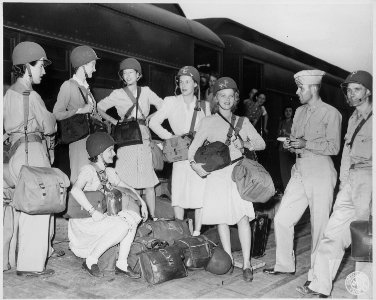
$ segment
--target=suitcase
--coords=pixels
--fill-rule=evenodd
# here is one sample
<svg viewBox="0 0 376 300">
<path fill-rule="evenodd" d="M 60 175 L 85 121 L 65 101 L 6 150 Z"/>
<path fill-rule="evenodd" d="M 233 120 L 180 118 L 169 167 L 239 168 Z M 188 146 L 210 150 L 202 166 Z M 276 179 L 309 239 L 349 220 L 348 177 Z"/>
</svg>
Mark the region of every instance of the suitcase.
<svg viewBox="0 0 376 300">
<path fill-rule="evenodd" d="M 268 214 L 256 214 L 256 218 L 251 222 L 252 242 L 251 249 L 251 256 L 255 258 L 257 258 L 265 255 L 265 252 L 267 241 L 269 231 L 269 227 L 270 219 L 268 218 Z"/>
</svg>

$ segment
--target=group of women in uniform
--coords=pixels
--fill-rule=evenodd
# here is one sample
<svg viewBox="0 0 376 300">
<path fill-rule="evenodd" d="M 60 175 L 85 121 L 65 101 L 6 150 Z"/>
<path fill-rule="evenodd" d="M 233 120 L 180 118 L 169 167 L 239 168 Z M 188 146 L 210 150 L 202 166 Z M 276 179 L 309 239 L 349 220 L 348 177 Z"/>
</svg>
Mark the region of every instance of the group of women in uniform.
<svg viewBox="0 0 376 300">
<path fill-rule="evenodd" d="M 119 122 L 105 112 L 114 106 L 121 120 L 128 117 L 137 118 L 141 131 L 143 144 L 120 147 L 116 154 L 118 158 L 114 169 L 108 167 L 115 157 L 113 140 L 107 133 L 95 133 L 69 144 L 72 191 L 83 208 L 89 211 L 92 217 L 85 220 L 70 220 L 68 232 L 72 251 L 79 257 L 85 258 L 83 266 L 91 275 L 98 276 L 97 261 L 102 253 L 115 244 L 120 243 L 121 252 L 116 267 L 117 273 L 133 278 L 139 278 L 128 267 L 126 261 L 138 222 L 149 215 L 155 218 L 155 194 L 154 187 L 159 181 L 153 169 L 149 127 L 163 140 L 187 134 L 191 126 L 192 117 L 197 110 L 194 126 L 196 133 L 189 150 L 189 159 L 173 163 L 172 180 L 172 205 L 177 219 L 183 219 L 185 209 L 196 209 L 194 235 L 200 235 L 201 224 L 218 225 L 218 230 L 223 247 L 232 259 L 229 226 L 237 223 L 243 254 L 243 279 L 252 282 L 253 274 L 250 264 L 251 235 L 249 221 L 255 217 L 252 203 L 241 199 L 231 175 L 234 164 L 209 174 L 194 159 L 195 152 L 204 142 L 225 141 L 229 125 L 227 121 L 239 118 L 233 115 L 239 97 L 236 83 L 229 77 L 218 78 L 213 87 L 214 115 L 207 101 L 203 109 L 199 108 L 198 94 L 200 74 L 193 66 L 185 66 L 179 70 L 177 83 L 181 94 L 161 99 L 148 87 L 138 88 L 137 83 L 142 75 L 141 65 L 135 58 L 127 58 L 120 63 L 118 74 L 125 87 L 114 91 L 107 97 L 96 103 L 86 79 L 92 77 L 99 59 L 93 49 L 87 46 L 80 46 L 73 49 L 70 57 L 74 75 L 61 86 L 52 114 L 48 111 L 39 95 L 32 89 L 32 85 L 40 83 L 48 61 L 45 51 L 37 43 L 23 42 L 16 46 L 13 53 L 13 63 L 18 79 L 4 97 L 4 129 L 11 137 L 12 144 L 19 140 L 24 121 L 19 112 L 23 110 L 22 95 L 15 90 L 31 90 L 28 126 L 30 133 L 36 132 L 41 137 L 56 133 L 56 120 L 63 120 L 77 114 L 89 114 L 96 118 L 102 118 L 114 126 Z M 53 251 L 46 246 L 50 237 L 50 215 L 28 215 L 21 212 L 17 269 L 17 275 L 40 275 L 54 273 L 45 269 L 47 257 Z M 141 216 L 122 212 L 119 216 L 106 217 L 91 207 L 83 191 L 97 190 L 100 185 L 95 170 L 105 171 L 109 184 L 129 187 L 132 191 L 145 189 L 146 203 L 138 195 L 141 205 Z M 246 118 L 239 133 L 241 139 L 233 135 L 229 146 L 231 159 L 241 158 L 244 148 L 252 150 L 261 150 L 265 148 L 265 142 Z M 29 142 L 30 165 L 49 167 L 48 150 L 45 143 Z M 24 160 L 24 143 L 22 143 L 10 161 L 11 172 L 15 183 Z M 139 100 L 138 110 L 129 111 L 133 104 L 130 94 Z M 161 124 L 167 119 L 173 132 L 169 132 Z M 149 116 L 150 105 L 154 105 L 158 111 Z M 30 50 L 33 46 L 36 50 L 32 56 Z M 114 231 L 116 224 L 123 228 Z"/>
</svg>

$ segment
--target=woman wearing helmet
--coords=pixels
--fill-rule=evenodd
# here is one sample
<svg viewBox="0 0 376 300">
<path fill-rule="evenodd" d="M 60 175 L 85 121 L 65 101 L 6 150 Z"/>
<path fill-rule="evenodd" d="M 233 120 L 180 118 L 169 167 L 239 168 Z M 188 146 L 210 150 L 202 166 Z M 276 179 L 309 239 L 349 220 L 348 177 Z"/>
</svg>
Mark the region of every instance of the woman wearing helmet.
<svg viewBox="0 0 376 300">
<path fill-rule="evenodd" d="M 206 172 L 202 167 L 202 164 L 194 162 L 194 157 L 197 150 L 206 140 L 210 142 L 220 141 L 225 143 L 230 125 L 229 122 L 235 127 L 240 118 L 233 114 L 238 101 L 237 92 L 237 86 L 234 80 L 228 77 L 222 77 L 215 84 L 213 88 L 214 100 L 216 104 L 215 108 L 216 114 L 206 118 L 201 121 L 194 139 L 189 149 L 188 156 L 192 168 L 199 176 L 203 177 L 207 176 L 205 187 L 203 194 L 204 198 L 204 202 L 202 216 L 202 224 L 218 225 L 218 231 L 224 250 L 232 257 L 229 225 L 238 224 L 239 238 L 242 246 L 243 262 L 243 280 L 248 281 L 253 281 L 253 273 L 250 265 L 251 233 L 249 221 L 254 219 L 255 215 L 252 203 L 242 199 L 239 194 L 236 185 L 231 176 L 235 163 L 229 166 L 211 173 Z M 265 148 L 265 142 L 252 125 L 247 118 L 244 118 L 240 133 L 241 139 L 233 133 L 231 139 L 229 147 L 232 161 L 241 157 L 245 147 L 251 150 L 261 150 Z"/>
<path fill-rule="evenodd" d="M 150 144 L 150 132 L 147 126 L 148 117 L 150 110 L 150 105 L 154 105 L 158 110 L 161 106 L 163 101 L 147 86 L 139 88 L 140 92 L 138 96 L 138 81 L 142 76 L 141 64 L 135 58 L 127 58 L 120 63 L 119 76 L 126 86 L 123 88 L 114 90 L 109 96 L 101 100 L 98 104 L 98 109 L 101 116 L 116 126 L 118 120 L 106 114 L 106 110 L 115 107 L 122 121 L 126 117 L 133 118 L 137 117 L 141 132 L 143 144 L 120 147 L 117 151 L 118 158 L 115 168 L 121 179 L 129 184 L 136 189 L 145 189 L 146 200 L 151 218 L 155 218 L 155 193 L 154 186 L 159 182 L 154 170 L 152 162 L 152 154 Z M 127 111 L 134 105 L 127 92 L 132 94 L 136 99 L 139 95 L 138 103 L 139 107 L 136 115 L 136 107 L 130 112 Z"/>
<path fill-rule="evenodd" d="M 96 132 L 88 137 L 86 141 L 86 147 L 91 163 L 82 167 L 78 176 L 77 180 L 73 186 L 71 192 L 74 197 L 83 208 L 88 211 L 91 217 L 87 218 L 69 220 L 68 229 L 69 244 L 70 248 L 75 255 L 85 259 L 82 268 L 89 272 L 93 276 L 98 277 L 102 275 L 97 263 L 100 256 L 108 249 L 120 242 L 119 257 L 116 263 L 115 274 L 122 275 L 135 279 L 140 278 L 140 274 L 132 271 L 128 266 L 127 260 L 131 245 L 135 236 L 138 223 L 141 221 L 140 215 L 133 211 L 124 209 L 115 216 L 108 216 L 96 210 L 90 203 L 86 197 L 84 191 L 97 191 L 103 189 L 101 182 L 104 177 L 99 174 L 103 174 L 107 185 L 123 187 L 132 190 L 137 197 L 141 204 L 141 214 L 144 221 L 147 219 L 147 208 L 145 203 L 133 188 L 129 186 L 121 180 L 113 168 L 107 167 L 107 165 L 112 163 L 115 156 L 114 147 L 115 142 L 109 134 L 102 132 Z"/>
<path fill-rule="evenodd" d="M 199 73 L 193 66 L 185 66 L 179 70 L 177 77 L 181 94 L 177 96 L 166 97 L 160 110 L 156 112 L 150 121 L 150 127 L 161 139 L 169 139 L 176 135 L 183 135 L 189 132 L 194 111 L 198 103 L 194 92 L 199 89 L 200 77 Z M 205 179 L 198 177 L 190 167 L 188 160 L 173 162 L 172 181 L 172 203 L 176 219 L 184 219 L 184 209 L 192 208 L 196 209 L 195 214 L 194 236 L 199 235 L 201 228 L 201 211 L 203 200 L 203 191 Z M 196 128 L 199 121 L 205 117 L 205 114 L 210 114 L 209 102 L 205 102 L 205 110 L 199 109 L 194 127 Z M 162 122 L 167 119 L 174 133 L 169 132 L 161 126 Z"/>
<path fill-rule="evenodd" d="M 74 74 L 72 78 L 64 82 L 60 88 L 54 108 L 53 112 L 57 120 L 64 120 L 76 114 L 96 114 L 96 103 L 94 98 L 90 92 L 87 78 L 92 78 L 93 73 L 96 71 L 95 66 L 98 58 L 94 50 L 88 46 L 78 46 L 72 50 L 70 59 L 74 72 Z M 70 181 L 73 184 L 77 178 L 78 173 L 81 167 L 89 162 L 85 146 L 87 137 L 85 137 L 69 144 L 70 172 L 71 170 Z"/>
<path fill-rule="evenodd" d="M 12 56 L 13 72 L 17 80 L 5 94 L 3 106 L 4 119 L 3 123 L 5 132 L 10 135 L 10 142 L 15 151 L 9 162 L 9 171 L 11 180 L 16 183 L 21 168 L 25 163 L 24 112 L 23 92 L 29 91 L 29 112 L 27 128 L 28 136 L 28 162 L 30 166 L 47 167 L 51 166 L 48 154 L 47 145 L 44 135 L 53 135 L 56 131 L 56 120 L 53 114 L 47 110 L 42 99 L 32 88 L 32 84 L 39 84 L 46 73 L 44 68 L 51 63 L 47 58 L 45 51 L 40 45 L 33 42 L 21 42 L 14 49 Z M 53 232 L 53 226 L 50 226 L 51 215 L 31 215 L 21 212 L 15 212 L 15 217 L 19 217 L 18 255 L 17 260 L 17 275 L 36 276 L 55 273 L 50 269 L 45 269 L 47 256 L 52 254 L 53 250 L 50 246 L 50 228 Z"/>
</svg>

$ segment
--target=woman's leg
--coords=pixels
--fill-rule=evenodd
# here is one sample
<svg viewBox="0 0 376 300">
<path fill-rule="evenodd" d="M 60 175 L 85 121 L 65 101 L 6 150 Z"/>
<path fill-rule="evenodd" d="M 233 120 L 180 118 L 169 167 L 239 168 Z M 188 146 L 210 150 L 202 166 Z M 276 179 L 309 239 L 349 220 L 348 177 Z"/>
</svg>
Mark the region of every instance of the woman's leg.
<svg viewBox="0 0 376 300">
<path fill-rule="evenodd" d="M 195 209 L 195 224 L 194 229 L 193 236 L 197 236 L 201 234 L 200 233 L 202 225 L 202 208 L 199 208 Z"/>
<path fill-rule="evenodd" d="M 174 208 L 174 210 L 175 218 L 178 219 L 183 220 L 184 218 L 184 208 L 177 206 L 172 207 Z"/>
<path fill-rule="evenodd" d="M 230 256 L 232 261 L 233 261 L 233 259 L 231 249 L 231 245 L 230 232 L 229 225 L 225 224 L 218 224 L 218 231 L 219 235 L 223 248 Z"/>
<path fill-rule="evenodd" d="M 137 229 L 137 226 L 133 226 L 135 227 L 131 227 L 126 235 L 120 243 L 119 253 L 119 257 L 116 263 L 116 266 L 122 270 L 127 271 L 128 263 L 128 256 L 130 252 L 131 245 L 135 237 Z"/>
<path fill-rule="evenodd" d="M 150 188 L 145 188 L 146 199 L 146 203 L 149 211 L 150 216 L 153 218 L 155 217 L 155 200 L 156 202 L 155 195 L 155 191 L 154 187 L 148 187 Z"/>
<path fill-rule="evenodd" d="M 243 259 L 243 269 L 251 268 L 250 267 L 250 261 L 251 241 L 251 230 L 248 216 L 244 216 L 238 223 L 238 229 L 239 237 L 242 249 Z"/>
<path fill-rule="evenodd" d="M 121 219 L 116 217 L 108 217 L 102 221 L 111 221 L 113 226 L 102 236 L 98 242 L 96 247 L 92 250 L 90 254 L 86 259 L 86 264 L 89 269 L 93 264 L 97 264 L 99 258 L 106 250 L 122 241 L 128 233 L 129 229 L 129 225 Z M 107 220 L 107 218 L 112 218 Z"/>
</svg>

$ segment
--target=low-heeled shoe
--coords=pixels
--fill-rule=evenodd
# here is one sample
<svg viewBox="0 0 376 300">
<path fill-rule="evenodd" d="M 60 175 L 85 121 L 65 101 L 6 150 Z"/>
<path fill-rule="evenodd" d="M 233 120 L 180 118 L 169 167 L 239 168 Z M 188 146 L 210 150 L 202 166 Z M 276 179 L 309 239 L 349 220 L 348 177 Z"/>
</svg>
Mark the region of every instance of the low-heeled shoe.
<svg viewBox="0 0 376 300">
<path fill-rule="evenodd" d="M 48 275 L 52 275 L 56 272 L 52 269 L 46 269 L 42 271 L 18 271 L 15 273 L 19 276 L 39 276 Z"/>
<path fill-rule="evenodd" d="M 296 289 L 299 293 L 305 296 L 308 295 L 319 296 L 319 298 L 328 298 L 328 296 L 312 290 L 307 286 L 303 285 L 304 286 L 298 286 Z"/>
<path fill-rule="evenodd" d="M 118 275 L 123 275 L 132 279 L 137 279 L 141 278 L 141 274 L 134 271 L 128 266 L 127 269 L 127 271 L 125 271 L 115 266 L 115 274 Z"/>
<path fill-rule="evenodd" d="M 249 282 L 253 281 L 253 269 L 249 268 L 245 268 L 247 269 L 243 269 L 243 280 L 247 282 Z"/>
<path fill-rule="evenodd" d="M 102 275 L 102 273 L 101 273 L 99 268 L 97 264 L 92 264 L 91 268 L 88 267 L 86 263 L 86 261 L 84 261 L 82 265 L 82 268 L 87 271 L 89 272 L 89 274 L 95 277 L 101 277 Z"/>
<path fill-rule="evenodd" d="M 275 271 L 274 268 L 266 268 L 262 270 L 264 271 L 263 272 L 267 274 L 274 275 L 281 275 L 286 274 L 291 275 L 295 275 L 295 272 L 287 272 Z"/>
</svg>

